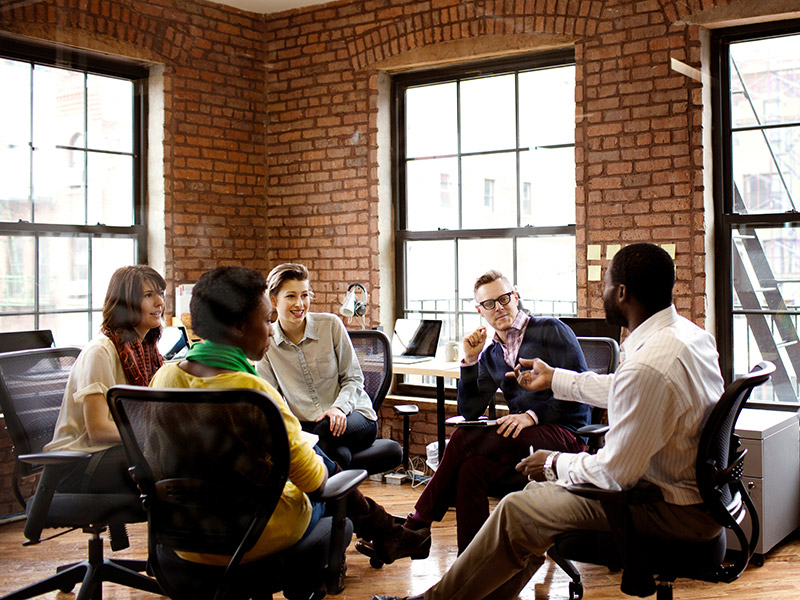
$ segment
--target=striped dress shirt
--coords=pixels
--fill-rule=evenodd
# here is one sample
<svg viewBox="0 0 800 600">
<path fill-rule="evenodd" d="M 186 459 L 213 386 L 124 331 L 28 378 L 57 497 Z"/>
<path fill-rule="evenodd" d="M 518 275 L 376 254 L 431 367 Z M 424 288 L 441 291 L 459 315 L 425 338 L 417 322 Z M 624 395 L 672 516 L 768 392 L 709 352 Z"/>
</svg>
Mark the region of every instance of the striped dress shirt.
<svg viewBox="0 0 800 600">
<path fill-rule="evenodd" d="M 583 402 L 595 406 L 607 407 L 609 426 L 605 446 L 594 455 L 584 453 L 559 455 L 556 466 L 560 484 L 589 483 L 605 489 L 617 490 L 630 488 L 642 479 L 659 486 L 667 503 L 687 505 L 703 502 L 696 487 L 695 461 L 701 430 L 711 410 L 723 392 L 723 383 L 718 364 L 718 354 L 713 336 L 677 314 L 673 305 L 652 316 L 630 333 L 621 347 L 621 363 L 615 374 L 576 373 L 556 368 L 551 386 L 556 398 Z"/>
</svg>

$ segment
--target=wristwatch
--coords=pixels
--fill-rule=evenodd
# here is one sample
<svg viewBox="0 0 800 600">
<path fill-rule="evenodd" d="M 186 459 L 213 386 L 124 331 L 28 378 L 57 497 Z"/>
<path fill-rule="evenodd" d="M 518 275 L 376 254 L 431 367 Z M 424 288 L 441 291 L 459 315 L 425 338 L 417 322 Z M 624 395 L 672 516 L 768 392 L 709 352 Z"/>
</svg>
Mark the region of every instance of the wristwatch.
<svg viewBox="0 0 800 600">
<path fill-rule="evenodd" d="M 547 481 L 553 482 L 557 480 L 557 475 L 555 470 L 553 467 L 555 461 L 560 452 L 556 451 L 557 452 L 552 452 L 547 456 L 543 465 L 543 472 Z"/>
</svg>

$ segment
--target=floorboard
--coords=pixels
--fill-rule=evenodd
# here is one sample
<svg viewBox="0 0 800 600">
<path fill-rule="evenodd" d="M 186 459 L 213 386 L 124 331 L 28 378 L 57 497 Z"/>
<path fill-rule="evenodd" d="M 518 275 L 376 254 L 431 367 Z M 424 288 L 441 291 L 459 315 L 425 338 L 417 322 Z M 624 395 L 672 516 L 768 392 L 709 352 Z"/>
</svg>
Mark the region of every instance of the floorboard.
<svg viewBox="0 0 800 600">
<path fill-rule="evenodd" d="M 420 593 L 433 584 L 456 558 L 455 514 L 451 510 L 443 522 L 434 526 L 432 554 L 428 559 L 413 561 L 405 559 L 377 570 L 371 568 L 367 559 L 353 550 L 352 545 L 348 550 L 346 588 L 342 594 L 330 597 L 342 600 L 368 600 L 373 593 L 389 593 L 401 595 Z M 767 555 L 764 566 L 748 568 L 740 579 L 730 584 L 711 584 L 679 580 L 675 587 L 675 599 L 732 600 L 797 600 L 800 596 L 800 538 L 794 534 Z M 87 536 L 78 530 L 34 546 L 23 547 L 22 521 L 0 525 L 0 596 L 48 576 L 61 563 L 81 559 L 85 556 Z M 552 562 L 547 561 L 520 595 L 521 600 L 568 599 L 568 578 Z M 405 515 L 412 507 L 422 488 L 413 488 L 408 484 L 394 486 L 368 481 L 361 486 L 363 491 L 383 504 L 393 513 Z M 615 600 L 624 597 L 619 590 L 619 574 L 589 565 L 577 565 L 583 576 L 586 600 Z M 113 555 L 122 558 L 145 558 L 146 532 L 144 524 L 129 526 L 131 548 Z M 105 600 L 146 600 L 154 598 L 152 594 L 130 590 L 114 584 L 105 584 L 104 591 Z M 70 600 L 74 594 L 55 592 L 42 596 L 51 600 Z"/>
</svg>

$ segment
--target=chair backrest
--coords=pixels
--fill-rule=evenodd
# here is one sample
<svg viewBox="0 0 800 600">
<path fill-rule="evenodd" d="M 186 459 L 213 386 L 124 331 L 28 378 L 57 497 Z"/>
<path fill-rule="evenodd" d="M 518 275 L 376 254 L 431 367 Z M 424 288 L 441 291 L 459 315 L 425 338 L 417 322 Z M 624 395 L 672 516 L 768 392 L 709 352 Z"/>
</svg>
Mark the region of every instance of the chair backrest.
<svg viewBox="0 0 800 600">
<path fill-rule="evenodd" d="M 0 408 L 4 413 L 6 425 L 14 445 L 15 455 L 41 452 L 45 444 L 51 441 L 71 369 L 81 351 L 78 347 L 25 350 L 0 354 Z"/>
<path fill-rule="evenodd" d="M 280 410 L 266 393 L 252 389 L 157 389 L 115 385 L 108 393 L 109 406 L 120 433 L 134 479 L 142 492 L 142 501 L 148 513 L 150 557 L 157 578 L 171 598 L 181 597 L 180 590 L 169 590 L 169 579 L 157 563 L 158 548 L 234 556 L 228 569 L 235 568 L 244 553 L 253 546 L 277 505 L 288 477 L 289 461 L 289 443 Z"/>
<path fill-rule="evenodd" d="M 736 422 L 742 409 L 753 389 L 767 381 L 776 368 L 772 362 L 764 361 L 755 366 L 750 372 L 730 383 L 713 409 L 702 431 L 698 449 L 696 468 L 697 484 L 706 508 L 719 524 L 731 530 L 736 535 L 742 550 L 740 559 L 729 567 L 722 579 L 729 581 L 736 578 L 744 570 L 757 542 L 759 527 L 757 514 L 750 498 L 741 481 L 745 450 L 739 450 L 739 439 L 735 432 Z M 750 512 L 751 532 L 749 541 L 741 526 L 745 512 Z"/>
<path fill-rule="evenodd" d="M 582 350 L 589 370 L 599 374 L 607 374 L 612 373 L 617 369 L 619 358 L 619 345 L 614 339 L 607 337 L 583 337 L 579 336 L 577 339 Z"/>
<path fill-rule="evenodd" d="M 0 332 L 0 352 L 11 352 L 15 351 L 39 348 L 49 348 L 54 346 L 54 338 L 51 330 L 31 330 L 27 331 Z"/>
<path fill-rule="evenodd" d="M 381 330 L 352 330 L 348 332 L 356 353 L 364 378 L 364 386 L 367 393 L 371 398 L 374 409 L 378 412 L 391 386 L 392 370 L 392 360 L 391 343 L 389 339 Z"/>
<path fill-rule="evenodd" d="M 610 337 L 619 343 L 621 340 L 621 327 L 609 324 L 604 318 L 582 317 L 558 317 L 562 322 L 569 326 L 578 337 L 584 336 L 589 337 Z"/>
</svg>

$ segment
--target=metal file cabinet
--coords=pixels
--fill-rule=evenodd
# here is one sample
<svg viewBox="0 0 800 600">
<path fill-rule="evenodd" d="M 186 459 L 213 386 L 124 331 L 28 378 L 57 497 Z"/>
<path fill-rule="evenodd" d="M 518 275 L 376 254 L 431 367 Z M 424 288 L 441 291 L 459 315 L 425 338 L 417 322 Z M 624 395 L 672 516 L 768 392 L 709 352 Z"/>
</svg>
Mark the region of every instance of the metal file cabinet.
<svg viewBox="0 0 800 600">
<path fill-rule="evenodd" d="M 798 429 L 798 414 L 789 412 L 752 409 L 743 409 L 737 422 L 735 430 L 739 436 L 742 446 L 747 449 L 742 478 L 756 507 L 761 529 L 755 552 L 755 563 L 763 562 L 763 555 L 800 525 L 800 433 Z M 729 534 L 727 547 L 735 549 L 739 547 L 736 537 Z M 749 516 L 744 526 L 749 535 Z"/>
</svg>

